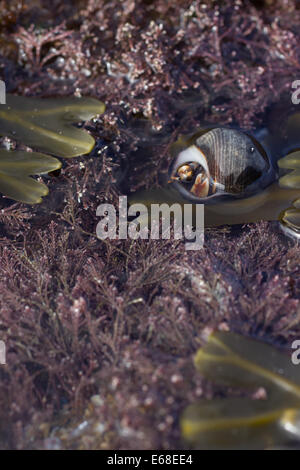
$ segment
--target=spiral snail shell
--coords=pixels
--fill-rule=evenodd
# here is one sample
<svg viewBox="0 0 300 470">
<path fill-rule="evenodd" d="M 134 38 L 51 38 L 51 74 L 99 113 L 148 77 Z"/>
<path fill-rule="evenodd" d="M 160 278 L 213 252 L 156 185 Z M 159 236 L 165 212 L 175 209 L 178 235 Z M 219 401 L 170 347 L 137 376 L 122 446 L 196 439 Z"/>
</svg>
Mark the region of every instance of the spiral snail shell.
<svg viewBox="0 0 300 470">
<path fill-rule="evenodd" d="M 234 129 L 222 128 L 214 128 L 196 138 L 194 142 L 178 154 L 171 168 L 170 181 L 174 182 L 176 188 L 186 198 L 196 202 L 207 202 L 222 197 L 243 197 L 251 195 L 270 184 L 274 178 L 274 170 L 266 153 L 259 143 L 245 133 Z"/>
<path fill-rule="evenodd" d="M 192 134 L 179 136 L 178 140 L 170 146 L 170 152 L 173 158 L 166 181 L 161 180 L 161 187 L 147 190 L 140 190 L 130 195 L 128 204 L 143 203 L 149 208 L 152 204 L 171 204 L 178 203 L 182 206 L 187 203 L 205 204 L 205 227 L 212 227 L 226 224 L 230 225 L 248 223 L 263 220 L 279 220 L 286 225 L 291 225 L 294 233 L 296 225 L 300 229 L 300 208 L 295 206 L 295 201 L 300 202 L 300 151 L 299 129 L 300 125 L 300 113 L 294 113 L 279 127 L 277 125 L 258 128 L 250 134 L 237 129 L 218 126 L 202 127 Z"/>
</svg>

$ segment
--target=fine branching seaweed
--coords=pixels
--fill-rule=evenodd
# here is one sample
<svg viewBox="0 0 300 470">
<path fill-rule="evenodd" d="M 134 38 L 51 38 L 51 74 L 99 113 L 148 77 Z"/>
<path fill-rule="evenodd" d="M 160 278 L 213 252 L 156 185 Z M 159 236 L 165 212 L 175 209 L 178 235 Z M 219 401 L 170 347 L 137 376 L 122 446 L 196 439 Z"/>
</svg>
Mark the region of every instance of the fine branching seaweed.
<svg viewBox="0 0 300 470">
<path fill-rule="evenodd" d="M 31 2 L 10 1 L 1 3 L 0 71 L 8 92 L 19 96 L 42 97 L 42 103 L 65 103 L 63 96 L 92 96 L 104 100 L 109 111 L 88 123 L 88 132 L 98 141 L 91 155 L 62 161 L 62 171 L 50 176 L 33 177 L 49 186 L 50 194 L 43 203 L 34 207 L 2 198 L 0 214 L 0 339 L 6 346 L 6 364 L 0 364 L 0 447 L 6 449 L 159 449 L 163 450 L 182 449 L 183 443 L 178 418 L 186 407 L 201 399 L 220 416 L 226 417 L 218 404 L 221 397 L 228 417 L 233 416 L 232 399 L 240 416 L 249 402 L 249 417 L 276 411 L 266 436 L 273 436 L 275 427 L 296 422 L 290 416 L 299 406 L 281 413 L 282 396 L 274 406 L 268 387 L 265 400 L 258 378 L 255 392 L 229 389 L 211 383 L 195 370 L 192 358 L 199 347 L 199 340 L 211 331 L 230 330 L 287 348 L 300 334 L 300 245 L 277 230 L 277 223 L 261 222 L 239 227 L 206 230 L 204 249 L 186 251 L 182 240 L 100 240 L 96 238 L 97 208 L 103 202 L 118 206 L 118 194 L 156 187 L 171 163 L 170 144 L 205 122 L 251 130 L 264 123 L 267 108 L 285 94 L 295 112 L 300 106 L 291 104 L 291 82 L 299 78 L 300 9 L 297 1 L 265 0 L 206 2 L 199 0 L 159 0 L 62 2 Z M 16 145 L 15 122 L 3 122 L 9 139 L 2 138 L 2 147 L 25 151 L 22 134 Z M 47 129 L 56 135 L 47 150 L 29 143 L 32 150 L 60 158 L 57 138 L 62 127 Z M 285 122 L 285 113 L 281 111 L 269 120 L 280 130 Z M 262 439 L 259 430 L 258 446 L 274 446 Z M 40 127 L 45 122 L 41 113 L 33 124 Z M 284 410 L 290 406 L 291 394 L 285 394 Z M 27 121 L 36 106 L 32 105 L 22 119 Z M 279 210 L 286 210 L 300 196 L 296 196 Z M 234 446 L 242 442 L 240 425 Z M 260 216 L 254 208 L 252 223 Z M 85 99 L 73 99 L 80 107 Z M 86 140 L 75 136 L 76 145 Z M 285 193 L 298 191 L 279 187 Z M 74 125 L 80 119 L 75 111 Z M 272 200 L 269 209 L 278 208 Z"/>
</svg>

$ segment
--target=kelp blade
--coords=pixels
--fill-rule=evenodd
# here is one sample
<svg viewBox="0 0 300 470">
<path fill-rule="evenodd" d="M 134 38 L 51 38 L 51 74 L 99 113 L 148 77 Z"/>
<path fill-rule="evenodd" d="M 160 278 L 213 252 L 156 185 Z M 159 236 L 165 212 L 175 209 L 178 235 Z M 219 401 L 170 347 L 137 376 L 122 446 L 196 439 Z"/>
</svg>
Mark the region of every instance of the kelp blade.
<svg viewBox="0 0 300 470">
<path fill-rule="evenodd" d="M 289 403 L 300 403 L 300 368 L 293 365 L 290 356 L 286 356 L 273 347 L 262 342 L 246 338 L 240 335 L 230 332 L 216 332 L 210 336 L 208 341 L 205 346 L 198 351 L 195 358 L 195 364 L 198 371 L 204 376 L 217 384 L 242 388 L 253 389 L 253 390 L 263 385 L 269 393 L 274 394 L 281 393 L 289 394 Z"/>
<path fill-rule="evenodd" d="M 286 356 L 278 351 L 273 347 L 259 341 L 253 340 L 231 332 L 216 332 L 210 336 L 206 345 L 197 352 L 195 359 L 196 368 L 205 377 L 220 385 L 254 390 L 263 385 L 268 393 L 266 399 L 260 400 L 254 400 L 248 397 L 244 398 L 231 398 L 207 400 L 189 406 L 184 412 L 181 419 L 181 429 L 183 437 L 191 446 L 203 449 L 260 449 L 288 444 L 295 441 L 300 442 L 300 374 L 298 368 L 293 365 L 290 356 Z"/>
<path fill-rule="evenodd" d="M 296 233 L 300 233 L 300 208 L 292 207 L 284 211 L 281 218 L 281 222 L 287 227 Z"/>
<path fill-rule="evenodd" d="M 32 178 L 26 177 L 21 178 L 8 176 L 0 173 L 0 188 L 2 193 L 6 196 L 17 201 L 32 204 L 40 203 L 42 200 L 42 196 L 46 196 L 48 193 L 48 189 L 46 185 L 38 182 Z"/>
<path fill-rule="evenodd" d="M 300 151 L 296 151 L 289 154 L 282 158 L 278 161 L 278 165 L 280 168 L 291 169 L 295 169 L 299 168 L 300 170 Z"/>
<path fill-rule="evenodd" d="M 294 188 L 286 189 L 279 186 L 278 181 L 261 192 L 251 197 L 232 201 L 221 202 L 214 204 L 204 206 L 204 221 L 205 227 L 216 227 L 214 226 L 241 224 L 253 222 L 258 222 L 262 220 L 278 220 L 281 213 L 288 207 L 292 205 L 294 200 L 299 198 L 299 190 Z M 128 198 L 129 206 L 138 203 L 143 203 L 150 212 L 151 204 L 161 204 L 166 203 L 170 205 L 175 203 L 179 203 L 183 210 L 185 204 L 189 202 L 188 200 L 183 198 L 179 193 L 174 191 L 170 185 L 166 185 L 166 187 L 147 190 L 141 190 L 131 194 Z"/>
<path fill-rule="evenodd" d="M 0 172 L 11 175 L 24 175 L 46 174 L 57 169 L 61 167 L 61 162 L 57 159 L 48 155 L 36 152 L 12 151 L 8 151 L 4 150 L 0 150 Z"/>
<path fill-rule="evenodd" d="M 181 431 L 184 439 L 191 447 L 202 449 L 262 449 L 279 445 L 284 445 L 300 439 L 299 410 L 284 408 L 287 404 L 282 401 L 262 400 L 252 400 L 248 398 L 231 398 L 227 399 L 214 399 L 210 401 L 203 401 L 189 406 L 184 412 L 181 418 Z"/>
<path fill-rule="evenodd" d="M 287 169 L 294 170 L 279 178 L 279 185 L 284 188 L 295 188 L 300 189 L 300 151 L 290 153 L 283 158 L 278 161 L 278 166 L 283 169 Z"/>
<path fill-rule="evenodd" d="M 33 204 L 42 202 L 42 196 L 48 195 L 48 189 L 46 185 L 35 180 L 29 176 L 34 175 L 45 174 L 61 167 L 61 162 L 57 159 L 48 155 L 33 152 L 13 151 L 0 150 L 0 192 L 6 196 L 18 201 Z"/>
<path fill-rule="evenodd" d="M 0 134 L 8 136 L 38 150 L 42 151 L 66 158 L 82 155 L 90 152 L 93 147 L 95 142 L 92 136 L 85 131 L 74 127 L 72 124 L 82 120 L 86 120 L 90 119 L 96 115 L 104 113 L 105 105 L 101 102 L 92 98 L 62 98 L 44 99 L 16 96 L 7 94 L 7 104 L 0 107 Z"/>
<path fill-rule="evenodd" d="M 296 188 L 300 190 L 300 170 L 295 170 L 283 176 L 279 179 L 279 185 L 284 188 Z M 300 193 L 300 191 L 299 190 L 299 195 Z"/>
</svg>

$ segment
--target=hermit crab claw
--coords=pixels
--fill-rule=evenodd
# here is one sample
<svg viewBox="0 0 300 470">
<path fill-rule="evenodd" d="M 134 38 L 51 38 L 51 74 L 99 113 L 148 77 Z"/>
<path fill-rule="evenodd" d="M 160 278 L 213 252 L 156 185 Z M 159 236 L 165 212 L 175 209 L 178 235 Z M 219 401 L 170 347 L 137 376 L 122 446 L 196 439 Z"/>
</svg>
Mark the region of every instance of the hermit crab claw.
<svg viewBox="0 0 300 470">
<path fill-rule="evenodd" d="M 167 182 L 167 184 L 169 184 L 175 181 L 179 181 L 181 179 L 177 176 L 171 176 Z"/>
</svg>

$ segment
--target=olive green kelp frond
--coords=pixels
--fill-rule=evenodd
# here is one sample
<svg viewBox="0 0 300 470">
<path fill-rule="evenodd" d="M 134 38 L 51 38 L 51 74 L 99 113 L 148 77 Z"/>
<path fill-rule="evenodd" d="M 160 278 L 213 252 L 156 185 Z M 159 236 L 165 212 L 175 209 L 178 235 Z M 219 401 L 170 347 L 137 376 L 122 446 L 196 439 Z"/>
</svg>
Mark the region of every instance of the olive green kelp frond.
<svg viewBox="0 0 300 470">
<path fill-rule="evenodd" d="M 0 192 L 9 197 L 15 200 L 31 204 L 38 203 L 42 201 L 41 197 L 48 194 L 48 189 L 46 185 L 35 180 L 29 175 L 36 175 L 45 174 L 61 167 L 61 162 L 55 158 L 41 153 L 18 151 L 12 151 L 0 150 Z"/>
<path fill-rule="evenodd" d="M 290 357 L 284 355 L 271 346 L 233 333 L 218 332 L 210 336 L 209 340 L 205 346 L 199 350 L 195 358 L 195 364 L 198 371 L 207 378 L 220 385 L 234 386 L 242 388 L 254 389 L 259 386 L 263 386 L 269 391 L 280 389 L 295 395 L 300 403 L 300 369 L 297 369 L 293 364 Z"/>
<path fill-rule="evenodd" d="M 278 161 L 278 166 L 282 169 L 293 170 L 283 176 L 279 179 L 279 184 L 281 188 L 300 189 L 300 151 L 296 151 L 289 154 L 283 158 Z M 300 234 L 300 198 L 294 201 L 292 206 L 283 211 L 281 215 L 281 221 L 286 228 L 292 231 L 292 233 L 296 233 Z"/>
<path fill-rule="evenodd" d="M 289 154 L 283 158 L 278 161 L 278 166 L 283 169 L 289 169 L 293 171 L 283 176 L 279 179 L 279 183 L 281 187 L 290 188 L 295 188 L 300 189 L 300 151 L 296 151 Z"/>
<path fill-rule="evenodd" d="M 296 201 L 295 201 L 294 205 L 283 212 L 281 216 L 281 221 L 283 225 L 283 227 L 287 229 L 291 233 L 295 236 L 295 235 L 299 237 L 300 233 L 300 199 Z"/>
<path fill-rule="evenodd" d="M 253 400 L 245 398 L 229 398 L 227 399 L 216 399 L 209 401 L 204 400 L 188 407 L 181 418 L 181 430 L 185 439 L 191 446 L 203 449 L 263 449 L 280 445 L 287 445 L 300 439 L 300 410 L 296 408 L 285 408 L 289 404 L 279 400 Z"/>
<path fill-rule="evenodd" d="M 46 99 L 32 98 L 10 95 L 8 94 L 6 100 L 7 105 L 0 105 L 0 135 L 10 137 L 37 150 L 46 152 L 58 156 L 67 158 L 82 155 L 90 152 L 95 143 L 93 137 L 86 132 L 73 126 L 72 123 L 90 119 L 96 115 L 104 113 L 105 105 L 101 102 L 92 98 L 62 98 Z"/>
<path fill-rule="evenodd" d="M 203 400 L 188 407 L 182 415 L 181 424 L 183 438 L 193 446 L 204 448 L 246 448 L 250 447 L 261 448 L 287 443 L 291 440 L 296 440 L 300 442 L 300 369 L 292 363 L 291 357 L 283 355 L 272 346 L 232 333 L 218 332 L 210 336 L 206 345 L 199 350 L 195 358 L 195 364 L 198 371 L 206 378 L 218 384 L 243 389 L 256 390 L 263 385 L 268 395 L 264 400 L 252 400 L 248 398 L 237 398 L 219 399 L 208 401 Z"/>
</svg>

